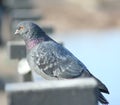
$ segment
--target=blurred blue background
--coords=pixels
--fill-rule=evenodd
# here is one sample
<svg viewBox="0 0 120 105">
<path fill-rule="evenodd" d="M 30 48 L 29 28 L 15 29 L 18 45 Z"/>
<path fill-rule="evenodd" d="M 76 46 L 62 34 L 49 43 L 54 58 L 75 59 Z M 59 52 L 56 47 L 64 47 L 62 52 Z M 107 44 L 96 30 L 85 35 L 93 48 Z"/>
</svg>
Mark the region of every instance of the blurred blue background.
<svg viewBox="0 0 120 105">
<path fill-rule="evenodd" d="M 110 95 L 105 95 L 109 101 L 110 103 L 110 105 L 118 105 L 118 102 L 120 98 L 119 95 L 120 84 L 119 80 L 120 70 L 120 31 L 116 29 L 117 30 L 113 30 L 95 31 L 84 31 L 69 33 L 67 33 L 60 35 L 56 36 L 59 38 L 56 40 L 63 40 L 65 47 L 69 49 L 72 53 L 84 63 L 90 71 L 90 72 L 100 79 L 108 88 L 110 92 Z M 60 36 L 64 35 L 64 38 Z"/>
</svg>

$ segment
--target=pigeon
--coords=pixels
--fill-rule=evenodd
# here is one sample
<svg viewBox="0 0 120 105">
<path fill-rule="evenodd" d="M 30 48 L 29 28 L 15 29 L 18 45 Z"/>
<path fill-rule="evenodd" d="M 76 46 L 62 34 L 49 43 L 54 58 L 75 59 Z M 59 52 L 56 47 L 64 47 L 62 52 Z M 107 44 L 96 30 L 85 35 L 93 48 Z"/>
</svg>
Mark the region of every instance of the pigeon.
<svg viewBox="0 0 120 105">
<path fill-rule="evenodd" d="M 51 38 L 36 24 L 30 21 L 23 21 L 18 24 L 15 33 L 15 35 L 18 35 L 25 41 L 27 53 L 27 60 L 32 70 L 36 71 L 36 72 L 44 78 L 49 80 L 52 79 L 57 79 L 57 80 L 61 79 L 65 79 L 84 78 L 94 78 L 97 82 L 98 86 L 97 87 L 97 93 L 96 91 L 98 101 L 103 104 L 107 104 L 109 103 L 102 94 L 101 92 L 109 94 L 109 92 L 106 86 L 98 79 L 93 75 L 92 75 L 84 64 L 78 59 L 67 49 L 63 46 L 55 41 Z"/>
</svg>

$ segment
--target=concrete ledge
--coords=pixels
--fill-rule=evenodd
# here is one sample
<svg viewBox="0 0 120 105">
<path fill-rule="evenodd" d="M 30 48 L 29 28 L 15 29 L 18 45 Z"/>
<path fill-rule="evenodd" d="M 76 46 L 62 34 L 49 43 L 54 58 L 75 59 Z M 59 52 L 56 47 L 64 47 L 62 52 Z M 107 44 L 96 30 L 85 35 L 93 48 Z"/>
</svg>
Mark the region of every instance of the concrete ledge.
<svg viewBox="0 0 120 105">
<path fill-rule="evenodd" d="M 44 90 L 48 89 L 63 88 L 71 88 L 75 87 L 86 88 L 93 88 L 97 86 L 97 84 L 95 80 L 91 78 L 85 78 L 87 79 L 82 78 L 81 79 L 77 79 L 65 80 L 59 80 L 59 81 L 57 80 L 53 80 L 49 81 L 49 80 L 37 82 L 33 83 L 34 82 L 20 83 L 15 83 L 7 84 L 5 88 L 5 90 L 9 92 L 16 91 L 23 91 L 38 90 Z"/>
<path fill-rule="evenodd" d="M 32 4 L 31 0 L 14 0 L 13 4 L 12 2 L 12 7 L 10 8 L 18 8 L 16 9 L 21 8 L 26 8 L 30 9 L 34 8 L 33 4 Z"/>
<path fill-rule="evenodd" d="M 11 14 L 12 18 L 12 19 L 21 20 L 19 21 L 26 20 L 39 20 L 43 18 L 42 14 L 40 12 L 39 14 L 35 13 L 35 11 L 30 10 L 32 9 L 15 9 L 17 10 L 13 10 Z"/>
<path fill-rule="evenodd" d="M 8 50 L 8 54 L 10 59 L 19 59 L 27 57 L 26 56 L 26 50 L 25 43 L 22 41 L 9 41 L 7 44 Z"/>
<path fill-rule="evenodd" d="M 97 101 L 95 91 L 96 93 L 96 88 L 97 84 L 95 80 L 91 78 L 85 79 L 77 79 L 67 80 L 43 81 L 39 82 L 31 83 L 33 82 L 23 83 L 7 84 L 5 89 L 8 95 L 8 105 L 97 105 Z"/>
</svg>

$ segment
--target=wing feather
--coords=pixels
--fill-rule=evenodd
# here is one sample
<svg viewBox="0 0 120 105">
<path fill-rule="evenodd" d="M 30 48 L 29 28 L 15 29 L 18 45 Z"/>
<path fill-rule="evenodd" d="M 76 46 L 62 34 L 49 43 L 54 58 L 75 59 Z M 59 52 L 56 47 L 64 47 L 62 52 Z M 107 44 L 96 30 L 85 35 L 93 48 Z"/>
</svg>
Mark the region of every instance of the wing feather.
<svg viewBox="0 0 120 105">
<path fill-rule="evenodd" d="M 61 45 L 52 41 L 47 41 L 49 42 L 45 42 L 38 46 L 36 53 L 34 55 L 34 60 L 36 64 L 39 68 L 43 70 L 44 73 L 53 77 L 62 78 L 72 78 L 76 77 L 81 74 L 82 70 L 85 70 L 86 68 L 83 63 L 79 61 L 76 57 L 65 48 Z"/>
</svg>

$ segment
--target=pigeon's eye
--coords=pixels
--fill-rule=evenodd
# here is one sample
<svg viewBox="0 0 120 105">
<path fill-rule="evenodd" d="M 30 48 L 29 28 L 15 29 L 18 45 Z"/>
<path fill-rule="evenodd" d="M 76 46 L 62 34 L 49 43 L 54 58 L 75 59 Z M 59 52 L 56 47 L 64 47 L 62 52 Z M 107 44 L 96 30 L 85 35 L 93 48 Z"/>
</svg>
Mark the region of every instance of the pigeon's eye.
<svg viewBox="0 0 120 105">
<path fill-rule="evenodd" d="M 23 30 L 24 28 L 24 26 L 20 26 L 19 29 L 19 30 Z"/>
</svg>

